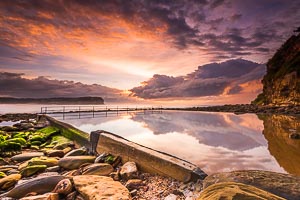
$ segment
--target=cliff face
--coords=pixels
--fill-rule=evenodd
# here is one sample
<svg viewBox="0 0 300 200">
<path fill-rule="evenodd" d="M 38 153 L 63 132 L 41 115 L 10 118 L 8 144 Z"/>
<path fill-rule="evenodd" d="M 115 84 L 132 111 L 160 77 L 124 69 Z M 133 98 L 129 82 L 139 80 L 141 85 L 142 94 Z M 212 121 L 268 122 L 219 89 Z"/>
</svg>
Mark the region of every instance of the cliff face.
<svg viewBox="0 0 300 200">
<path fill-rule="evenodd" d="M 263 93 L 259 95 L 252 103 L 256 104 L 265 105 L 300 105 L 300 34 L 294 35 L 287 40 L 275 54 L 267 63 L 267 72 L 262 81 L 263 85 Z"/>
</svg>

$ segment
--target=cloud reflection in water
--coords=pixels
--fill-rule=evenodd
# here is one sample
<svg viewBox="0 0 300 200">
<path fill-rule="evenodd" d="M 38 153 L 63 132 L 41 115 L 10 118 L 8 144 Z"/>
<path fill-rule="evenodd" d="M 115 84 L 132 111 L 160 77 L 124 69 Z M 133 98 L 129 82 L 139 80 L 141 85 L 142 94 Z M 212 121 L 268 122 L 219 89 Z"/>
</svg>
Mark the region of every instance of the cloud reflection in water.
<svg viewBox="0 0 300 200">
<path fill-rule="evenodd" d="M 130 140 L 149 147 L 172 154 L 196 164 L 209 174 L 216 172 L 237 170 L 240 169 L 257 169 L 281 172 L 286 172 L 279 165 L 272 155 L 269 154 L 267 142 L 262 133 L 263 129 L 263 122 L 257 118 L 257 116 L 252 114 L 236 115 L 229 113 L 216 113 L 173 111 L 163 111 L 163 114 L 154 113 L 142 114 L 140 113 L 121 116 L 81 119 L 65 120 L 82 130 L 88 132 L 96 130 L 104 130 L 118 134 Z"/>
</svg>

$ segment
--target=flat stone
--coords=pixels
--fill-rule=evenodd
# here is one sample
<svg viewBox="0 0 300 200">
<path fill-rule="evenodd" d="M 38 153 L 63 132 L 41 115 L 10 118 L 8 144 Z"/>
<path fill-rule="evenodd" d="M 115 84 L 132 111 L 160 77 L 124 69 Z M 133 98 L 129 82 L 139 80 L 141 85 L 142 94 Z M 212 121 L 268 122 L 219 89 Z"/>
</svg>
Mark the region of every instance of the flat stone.
<svg viewBox="0 0 300 200">
<path fill-rule="evenodd" d="M 64 157 L 65 154 L 63 150 L 49 150 L 51 151 L 47 151 L 46 154 L 47 156 L 52 157 L 61 157 L 59 158 Z"/>
<path fill-rule="evenodd" d="M 120 182 L 116 181 L 109 177 L 93 175 L 79 175 L 81 176 L 77 176 L 73 177 L 73 179 L 75 187 L 80 194 L 86 199 L 90 200 L 109 199 L 115 199 L 130 200 L 131 198 L 130 194 L 126 187 L 121 184 Z"/>
<path fill-rule="evenodd" d="M 59 166 L 66 169 L 75 169 L 79 168 L 82 164 L 89 163 L 94 163 L 95 157 L 96 156 L 69 156 L 67 157 L 61 158 L 58 163 L 58 167 Z"/>
<path fill-rule="evenodd" d="M 30 196 L 21 198 L 20 200 L 59 200 L 59 195 L 56 193 L 45 193 L 47 194 L 40 195 Z"/>
<path fill-rule="evenodd" d="M 45 155 L 41 152 L 34 152 L 32 153 L 25 153 L 16 155 L 11 158 L 11 160 L 21 162 L 29 160 L 33 158 L 42 156 Z"/>
<path fill-rule="evenodd" d="M 94 175 L 107 176 L 112 172 L 113 172 L 114 169 L 113 168 L 110 164 L 104 163 L 97 163 L 89 165 L 85 167 L 84 167 L 82 171 L 83 171 L 82 174 L 85 175 Z"/>
<path fill-rule="evenodd" d="M 221 183 L 217 183 L 210 186 L 203 190 L 198 200 L 232 200 L 230 199 L 239 200 L 246 200 L 244 199 L 251 200 L 264 200 L 268 199 L 277 200 L 284 200 L 284 198 L 282 198 L 273 194 L 255 187 L 250 185 L 246 185 L 241 183 L 229 182 L 223 182 Z"/>
<path fill-rule="evenodd" d="M 135 163 L 136 162 L 126 162 L 121 168 L 120 174 L 122 178 L 127 179 L 129 179 L 137 177 L 137 173 L 138 173 L 137 167 Z"/>
<path fill-rule="evenodd" d="M 203 187 L 206 188 L 211 185 L 216 183 L 223 182 L 234 182 L 248 184 L 269 192 L 281 197 L 288 199 L 298 199 L 300 192 L 300 177 L 294 176 L 294 175 L 278 173 L 274 172 L 254 170 L 242 170 L 238 171 L 219 173 L 213 174 L 206 177 L 203 183 Z"/>
<path fill-rule="evenodd" d="M 23 181 L 19 184 L 18 184 L 11 190 L 6 194 L 7 197 L 11 197 L 14 198 L 19 199 L 26 196 L 29 193 L 34 192 L 38 194 L 43 194 L 52 191 L 58 183 L 60 181 L 66 178 L 65 177 L 60 175 L 58 175 L 56 176 L 46 176 L 34 178 L 27 181 Z"/>
<path fill-rule="evenodd" d="M 21 175 L 19 174 L 12 174 L 10 175 L 9 175 L 5 177 L 0 179 L 0 190 L 4 190 L 8 189 L 13 186 L 17 183 L 17 181 L 21 179 Z"/>
</svg>

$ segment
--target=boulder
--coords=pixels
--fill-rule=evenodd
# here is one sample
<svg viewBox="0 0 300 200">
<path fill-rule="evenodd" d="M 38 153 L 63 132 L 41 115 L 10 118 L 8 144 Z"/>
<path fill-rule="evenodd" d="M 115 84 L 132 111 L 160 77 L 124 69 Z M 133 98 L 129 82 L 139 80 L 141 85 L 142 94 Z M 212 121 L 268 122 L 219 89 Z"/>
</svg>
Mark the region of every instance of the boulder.
<svg viewBox="0 0 300 200">
<path fill-rule="evenodd" d="M 15 185 L 18 181 L 19 180 L 21 179 L 21 175 L 19 174 L 13 174 L 11 175 L 10 175 L 0 179 L 0 190 L 6 190 Z"/>
<path fill-rule="evenodd" d="M 211 185 L 216 183 L 223 182 L 234 182 L 247 184 L 256 187 L 274 194 L 281 197 L 288 199 L 298 199 L 300 192 L 300 177 L 294 176 L 289 174 L 285 174 L 273 172 L 266 171 L 252 170 L 242 170 L 238 171 L 219 173 L 213 174 L 206 177 L 203 183 L 203 187 L 206 188 Z"/>
<path fill-rule="evenodd" d="M 20 200 L 59 200 L 59 195 L 56 193 L 45 193 L 47 194 L 40 195 L 30 196 L 21 198 Z"/>
<path fill-rule="evenodd" d="M 255 187 L 250 185 L 246 185 L 241 183 L 229 182 L 224 182 L 220 183 L 217 183 L 210 186 L 203 190 L 201 194 L 198 199 L 199 200 L 247 200 L 264 200 L 268 199 L 277 200 L 284 200 L 284 198 L 282 198 L 273 194 Z"/>
<path fill-rule="evenodd" d="M 96 164 L 92 164 L 87 166 L 83 168 L 82 173 L 84 175 L 94 175 L 107 176 L 112 172 L 113 172 L 114 169 L 113 168 L 110 164 L 104 163 L 94 163 Z"/>
<path fill-rule="evenodd" d="M 131 179 L 137 177 L 137 173 L 138 173 L 137 167 L 135 162 L 126 162 L 121 168 L 120 174 L 122 178 L 127 179 Z"/>
<path fill-rule="evenodd" d="M 130 200 L 131 198 L 130 194 L 126 187 L 121 184 L 120 182 L 116 181 L 109 177 L 93 175 L 79 175 L 81 176 L 77 176 L 73 177 L 73 179 L 75 187 L 80 194 L 86 199 L 90 200 L 107 199 L 115 199 Z"/>
<path fill-rule="evenodd" d="M 41 152 L 34 152 L 32 153 L 25 153 L 13 156 L 11 159 L 11 160 L 20 162 L 29 160 L 35 157 L 39 157 L 45 155 Z"/>
<path fill-rule="evenodd" d="M 75 169 L 79 168 L 82 164 L 89 163 L 94 163 L 95 157 L 93 156 L 69 156 L 67 157 L 62 158 L 58 161 L 58 165 L 63 168 L 68 169 Z"/>
<path fill-rule="evenodd" d="M 52 191 L 58 183 L 60 181 L 66 178 L 64 176 L 56 175 L 54 176 L 44 176 L 31 179 L 27 181 L 22 181 L 22 183 L 18 184 L 11 190 L 5 195 L 8 197 L 10 197 L 18 199 L 24 197 L 29 193 L 33 192 L 39 194 L 43 194 Z"/>
</svg>

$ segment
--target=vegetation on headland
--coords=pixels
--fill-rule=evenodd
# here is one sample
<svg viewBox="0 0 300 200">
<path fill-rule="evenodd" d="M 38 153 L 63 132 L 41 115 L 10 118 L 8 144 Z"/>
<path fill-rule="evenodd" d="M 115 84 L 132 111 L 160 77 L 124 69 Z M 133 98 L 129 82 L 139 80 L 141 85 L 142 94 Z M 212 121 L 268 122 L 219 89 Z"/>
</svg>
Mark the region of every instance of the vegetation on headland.
<svg viewBox="0 0 300 200">
<path fill-rule="evenodd" d="M 272 58 L 268 61 L 267 66 L 267 72 L 262 81 L 263 85 L 263 92 L 257 96 L 257 98 L 251 103 L 258 105 L 300 105 L 300 34 L 292 36 L 280 47 Z"/>
<path fill-rule="evenodd" d="M 67 105 L 76 104 L 104 104 L 104 99 L 101 97 L 65 97 L 45 98 L 16 98 L 4 97 L 0 97 L 0 104 L 25 104 L 29 103 L 40 104 L 63 104 Z"/>
</svg>

